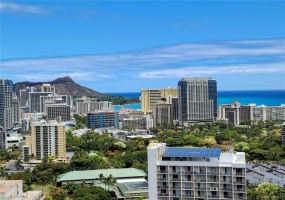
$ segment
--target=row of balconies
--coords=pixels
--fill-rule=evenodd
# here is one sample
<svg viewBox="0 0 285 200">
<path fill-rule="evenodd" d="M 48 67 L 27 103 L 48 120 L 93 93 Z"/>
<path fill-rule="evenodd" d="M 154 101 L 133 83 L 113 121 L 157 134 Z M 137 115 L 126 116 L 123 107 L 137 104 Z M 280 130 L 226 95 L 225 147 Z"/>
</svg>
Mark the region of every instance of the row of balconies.
<svg viewBox="0 0 285 200">
<path fill-rule="evenodd" d="M 210 175 L 215 175 L 230 176 L 234 175 L 235 176 L 245 176 L 245 173 L 226 173 L 210 172 L 197 172 L 193 171 L 195 172 L 188 171 L 184 172 L 178 171 L 170 171 L 163 170 L 156 172 L 159 174 L 194 174 L 192 173 L 196 174 L 207 175 L 205 174 Z"/>
<path fill-rule="evenodd" d="M 173 178 L 159 178 L 157 179 L 160 183 L 160 181 L 167 181 L 174 182 L 178 181 L 178 182 L 182 181 L 183 183 L 183 181 L 188 182 L 201 182 L 206 183 L 204 182 L 213 183 L 225 183 L 238 185 L 242 184 L 243 185 L 247 183 L 244 181 L 237 181 L 227 180 L 223 180 L 215 179 L 217 180 L 209 179 L 211 180 L 201 179 L 189 179 Z"/>
<path fill-rule="evenodd" d="M 168 189 L 169 188 L 171 190 L 181 189 L 192 190 L 197 190 L 214 191 L 226 191 L 233 192 L 231 191 L 238 192 L 246 192 L 246 189 L 244 188 L 234 188 L 234 191 L 233 188 L 226 188 L 210 187 L 188 187 L 190 186 L 186 187 L 176 186 L 171 186 L 170 188 L 167 186 L 158 186 L 159 190 L 160 188 L 164 189 Z"/>
</svg>

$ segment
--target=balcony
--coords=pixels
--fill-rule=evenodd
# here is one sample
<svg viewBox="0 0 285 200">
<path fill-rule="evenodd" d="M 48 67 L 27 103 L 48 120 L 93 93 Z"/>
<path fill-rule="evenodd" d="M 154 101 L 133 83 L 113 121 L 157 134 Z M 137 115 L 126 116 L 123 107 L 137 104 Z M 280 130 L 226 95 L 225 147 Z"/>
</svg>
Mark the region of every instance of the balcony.
<svg viewBox="0 0 285 200">
<path fill-rule="evenodd" d="M 180 174 L 180 171 L 170 171 L 171 174 Z"/>
<path fill-rule="evenodd" d="M 245 184 L 247 182 L 241 181 L 234 181 L 234 184 Z"/>
<path fill-rule="evenodd" d="M 181 172 L 184 174 L 193 174 L 193 171 L 183 171 L 185 172 Z"/>
<path fill-rule="evenodd" d="M 181 179 L 179 178 L 174 178 L 170 179 L 170 181 L 181 181 Z"/>
<path fill-rule="evenodd" d="M 234 189 L 234 192 L 246 192 L 246 189 L 244 188 L 238 188 Z"/>
<path fill-rule="evenodd" d="M 208 198 L 220 198 L 219 195 L 208 195 Z"/>
<path fill-rule="evenodd" d="M 231 184 L 232 182 L 232 180 L 222 180 L 219 182 L 223 183 L 227 183 Z"/>
<path fill-rule="evenodd" d="M 181 189 L 181 186 L 171 186 L 173 187 L 169 187 L 172 189 Z"/>
<path fill-rule="evenodd" d="M 161 170 L 156 173 L 167 173 L 169 172 L 165 170 Z"/>
<path fill-rule="evenodd" d="M 245 176 L 245 173 L 242 173 L 238 172 L 233 175 L 237 176 Z"/>
<path fill-rule="evenodd" d="M 219 182 L 219 179 L 208 179 L 207 183 L 208 182 Z"/>
<path fill-rule="evenodd" d="M 179 194 L 171 194 L 172 197 L 181 197 L 183 195 Z"/>
<path fill-rule="evenodd" d="M 194 195 L 192 194 L 184 194 L 181 196 L 186 197 L 194 197 Z"/>
<path fill-rule="evenodd" d="M 195 189 L 191 186 L 184 186 L 181 188 L 186 189 Z"/>
<path fill-rule="evenodd" d="M 158 196 L 169 196 L 169 193 L 159 193 Z"/>
<path fill-rule="evenodd" d="M 159 186 L 156 187 L 160 188 L 166 188 L 170 187 L 166 185 L 163 185 Z"/>
<path fill-rule="evenodd" d="M 194 174 L 206 174 L 206 171 L 195 172 L 194 170 Z"/>
<path fill-rule="evenodd" d="M 195 187 L 196 190 L 206 190 L 206 187 Z"/>
<path fill-rule="evenodd" d="M 208 190 L 213 191 L 218 191 L 220 189 L 217 187 L 209 187 Z"/>
<path fill-rule="evenodd" d="M 227 191 L 232 191 L 232 188 L 220 188 L 220 190 Z"/>
<path fill-rule="evenodd" d="M 168 181 L 168 179 L 166 178 L 159 178 L 156 180 L 161 181 Z"/>
<path fill-rule="evenodd" d="M 215 171 L 211 171 L 213 172 L 208 172 L 208 175 L 219 175 L 219 172 Z"/>
<path fill-rule="evenodd" d="M 227 172 L 227 173 L 224 172 L 220 172 L 220 175 L 227 176 L 231 176 L 233 174 L 231 172 Z"/>
</svg>

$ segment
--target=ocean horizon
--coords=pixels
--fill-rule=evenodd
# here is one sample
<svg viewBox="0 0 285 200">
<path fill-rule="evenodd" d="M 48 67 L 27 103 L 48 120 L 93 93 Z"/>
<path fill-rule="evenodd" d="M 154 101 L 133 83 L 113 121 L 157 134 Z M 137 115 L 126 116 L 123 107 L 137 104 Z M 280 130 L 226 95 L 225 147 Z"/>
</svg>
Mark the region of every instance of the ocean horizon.
<svg viewBox="0 0 285 200">
<path fill-rule="evenodd" d="M 285 104 L 285 90 L 238 90 L 236 91 L 218 91 L 218 105 L 225 104 L 230 104 L 237 100 L 237 102 L 238 100 L 241 104 L 246 105 L 254 103 L 258 106 L 262 105 L 269 106 L 280 106 L 281 104 Z M 121 96 L 129 98 L 139 98 L 140 96 L 140 92 L 124 92 L 120 93 L 107 93 L 114 96 Z M 135 110 L 140 109 L 141 109 L 141 104 L 139 103 L 136 103 L 132 104 L 128 104 L 124 105 L 124 108 L 135 109 Z M 114 108 L 116 110 L 120 110 L 121 106 L 122 105 L 115 105 Z"/>
</svg>

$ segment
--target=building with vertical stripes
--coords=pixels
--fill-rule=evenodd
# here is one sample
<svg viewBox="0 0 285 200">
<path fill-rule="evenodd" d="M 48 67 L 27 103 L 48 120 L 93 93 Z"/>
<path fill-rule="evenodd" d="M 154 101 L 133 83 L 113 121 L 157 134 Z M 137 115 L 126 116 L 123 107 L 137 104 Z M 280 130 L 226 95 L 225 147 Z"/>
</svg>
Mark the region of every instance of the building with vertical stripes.
<svg viewBox="0 0 285 200">
<path fill-rule="evenodd" d="M 23 146 L 23 152 L 26 152 L 25 156 L 27 156 L 26 154 L 29 153 L 33 154 L 36 158 L 36 160 L 40 160 L 45 157 L 51 156 L 55 156 L 55 158 L 61 160 L 65 160 L 66 156 L 66 139 L 65 134 L 66 128 L 65 124 L 64 124 L 59 121 L 52 120 L 48 122 L 44 120 L 40 120 L 42 121 L 37 121 L 32 123 L 31 126 L 31 135 L 27 137 L 26 138 L 26 145 Z M 28 147 L 30 146 L 31 148 Z"/>
<path fill-rule="evenodd" d="M 193 121 L 201 122 L 206 121 L 213 121 L 217 116 L 217 82 L 211 78 L 182 78 L 178 83 L 178 116 L 180 123 L 188 122 Z"/>
</svg>

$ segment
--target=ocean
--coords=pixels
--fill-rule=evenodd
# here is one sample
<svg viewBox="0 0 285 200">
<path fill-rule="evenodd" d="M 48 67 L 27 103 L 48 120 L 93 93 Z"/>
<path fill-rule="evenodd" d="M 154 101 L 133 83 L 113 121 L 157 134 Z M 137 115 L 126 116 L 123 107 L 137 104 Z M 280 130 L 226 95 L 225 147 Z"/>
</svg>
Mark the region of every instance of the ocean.
<svg viewBox="0 0 285 200">
<path fill-rule="evenodd" d="M 256 105 L 277 106 L 282 105 L 280 104 L 285 104 L 285 90 L 250 90 L 246 91 L 219 91 L 218 94 L 218 105 L 223 104 L 231 104 L 233 101 L 238 100 L 241 104 L 246 105 L 251 103 L 255 103 Z M 117 96 L 123 96 L 129 98 L 139 98 L 140 94 L 140 92 L 130 92 L 128 93 L 109 93 L 110 95 Z M 124 105 L 124 108 L 140 109 L 141 108 L 141 104 L 139 103 L 135 103 L 137 104 L 132 104 Z M 120 110 L 120 106 L 114 106 L 115 111 L 116 110 Z"/>
</svg>

